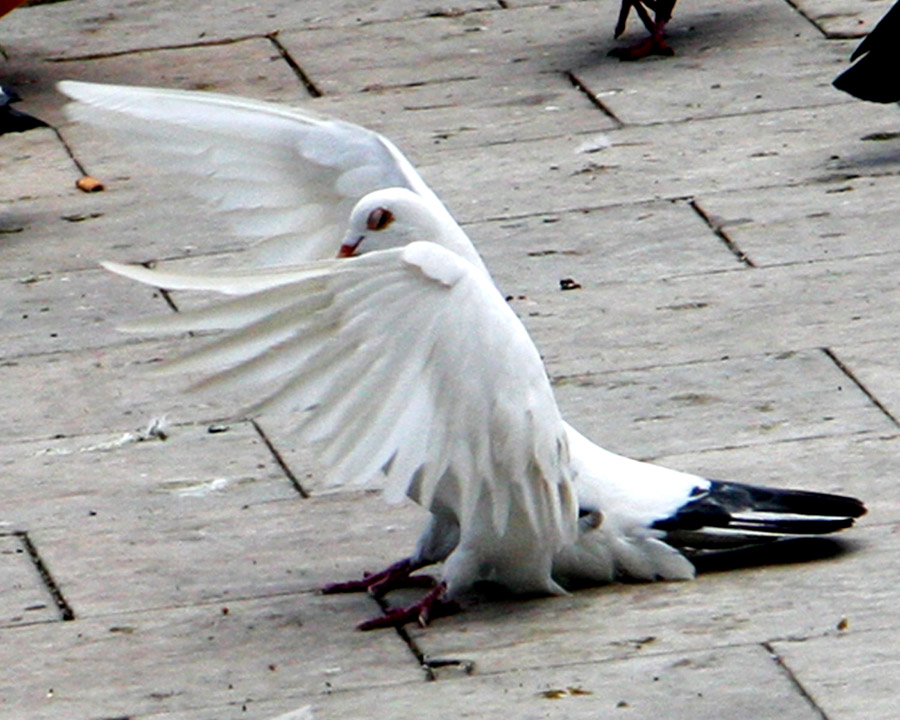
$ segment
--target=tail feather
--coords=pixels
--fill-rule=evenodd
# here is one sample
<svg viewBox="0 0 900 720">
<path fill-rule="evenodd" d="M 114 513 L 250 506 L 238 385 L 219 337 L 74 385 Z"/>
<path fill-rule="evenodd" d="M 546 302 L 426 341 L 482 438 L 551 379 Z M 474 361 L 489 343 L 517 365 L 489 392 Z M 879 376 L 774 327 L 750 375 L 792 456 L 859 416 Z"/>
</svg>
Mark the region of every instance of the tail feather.
<svg viewBox="0 0 900 720">
<path fill-rule="evenodd" d="M 717 548 L 756 544 L 787 537 L 829 534 L 851 527 L 856 519 L 866 513 L 865 505 L 855 498 L 823 493 L 762 487 L 726 482 L 712 481 L 707 489 L 698 488 L 695 495 L 671 516 L 654 522 L 653 527 L 667 532 L 666 540 L 673 545 L 698 549 Z"/>
<path fill-rule="evenodd" d="M 881 53 L 872 53 L 864 56 L 856 63 L 850 67 L 833 80 L 834 87 L 859 99 L 867 101 L 885 104 L 900 101 L 900 85 L 893 73 L 887 71 L 891 63 L 897 63 L 897 57 L 883 57 Z"/>
</svg>

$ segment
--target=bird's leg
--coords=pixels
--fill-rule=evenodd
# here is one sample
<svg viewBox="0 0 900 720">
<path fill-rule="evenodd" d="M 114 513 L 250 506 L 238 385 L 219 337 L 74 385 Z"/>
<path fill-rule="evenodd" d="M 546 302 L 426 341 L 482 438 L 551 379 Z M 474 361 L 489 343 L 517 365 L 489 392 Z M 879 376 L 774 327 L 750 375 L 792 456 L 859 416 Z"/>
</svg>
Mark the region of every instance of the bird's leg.
<svg viewBox="0 0 900 720">
<path fill-rule="evenodd" d="M 637 60 L 652 55 L 671 56 L 675 53 L 665 42 L 665 26 L 671 18 L 673 8 L 675 3 L 671 0 L 623 0 L 615 35 L 617 38 L 624 30 L 629 8 L 633 6 L 650 34 L 644 39 L 630 46 L 610 50 L 609 55 L 625 60 Z M 650 20 L 646 7 L 654 10 L 654 19 Z"/>
<path fill-rule="evenodd" d="M 376 573 L 366 573 L 362 579 L 337 583 L 328 584 L 321 588 L 322 594 L 331 594 L 361 592 L 366 592 L 375 597 L 379 597 L 393 589 L 403 587 L 434 587 L 436 583 L 435 579 L 428 575 L 414 576 L 410 574 L 430 563 L 414 560 L 410 557 L 399 561 Z"/>
<path fill-rule="evenodd" d="M 625 31 L 627 23 L 627 19 L 634 1 L 635 0 L 622 0 L 618 17 L 614 32 L 614 37 L 617 38 Z"/>
<path fill-rule="evenodd" d="M 614 32 L 614 38 L 620 37 L 626 28 L 628 16 L 632 7 L 634 8 L 648 32 L 653 32 L 654 22 L 650 17 L 646 8 L 656 10 L 655 4 L 649 0 L 622 0 L 618 17 Z"/>
<path fill-rule="evenodd" d="M 391 627 L 399 627 L 412 622 L 416 622 L 424 628 L 432 618 L 448 615 L 458 611 L 460 607 L 453 601 L 445 598 L 447 587 L 445 583 L 441 582 L 417 603 L 401 608 L 391 609 L 382 616 L 364 622 L 357 626 L 362 631 Z"/>
</svg>

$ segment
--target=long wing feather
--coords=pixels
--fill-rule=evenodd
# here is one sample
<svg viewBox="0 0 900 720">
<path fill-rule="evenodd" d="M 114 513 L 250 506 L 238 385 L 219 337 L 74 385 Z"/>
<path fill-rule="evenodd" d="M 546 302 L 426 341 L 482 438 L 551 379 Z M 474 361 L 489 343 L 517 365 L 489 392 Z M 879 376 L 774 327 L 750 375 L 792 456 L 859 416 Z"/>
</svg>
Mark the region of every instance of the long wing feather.
<svg viewBox="0 0 900 720">
<path fill-rule="evenodd" d="M 240 385 L 258 388 L 261 399 L 255 411 L 288 411 L 296 420 L 297 433 L 305 441 L 321 441 L 333 484 L 357 483 L 384 474 L 389 498 L 409 494 L 428 508 L 439 493 L 444 504 L 449 496 L 462 526 L 472 521 L 479 501 L 489 496 L 493 529 L 501 536 L 513 513 L 528 519 L 533 530 L 552 547 L 572 541 L 576 527 L 566 433 L 538 352 L 523 326 L 485 274 L 455 253 L 430 242 L 416 242 L 402 248 L 370 253 L 357 258 L 318 262 L 305 274 L 299 267 L 288 282 L 227 301 L 220 306 L 142 324 L 144 329 L 155 331 L 224 327 L 235 331 L 171 363 L 170 370 L 203 370 L 211 376 L 201 384 L 220 389 Z M 169 274 L 143 269 L 120 273 L 156 286 Z"/>
<path fill-rule="evenodd" d="M 307 111 L 244 98 L 209 93 L 64 81 L 57 87 L 75 101 L 66 106 L 68 117 L 112 131 L 141 161 L 191 178 L 185 188 L 223 212 L 236 234 L 263 242 L 257 252 L 259 263 L 270 265 L 333 257 L 344 232 L 351 209 L 362 196 L 385 187 L 405 187 L 417 193 L 438 212 L 450 219 L 449 213 L 400 151 L 382 135 L 353 124 L 318 117 Z"/>
</svg>

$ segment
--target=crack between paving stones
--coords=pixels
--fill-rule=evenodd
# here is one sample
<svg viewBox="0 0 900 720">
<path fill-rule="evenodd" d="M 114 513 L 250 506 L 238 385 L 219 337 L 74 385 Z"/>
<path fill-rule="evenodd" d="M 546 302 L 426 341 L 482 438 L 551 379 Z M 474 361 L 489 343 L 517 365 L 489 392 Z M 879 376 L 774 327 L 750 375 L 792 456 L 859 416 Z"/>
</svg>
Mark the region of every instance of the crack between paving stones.
<svg viewBox="0 0 900 720">
<path fill-rule="evenodd" d="M 834 434 L 822 433 L 755 442 L 748 442 L 718 445 L 693 450 L 690 454 L 700 456 L 719 452 L 766 447 L 775 447 L 780 445 L 838 438 L 892 440 L 900 438 L 898 434 L 885 434 L 881 432 L 870 430 L 859 430 L 854 432 Z M 646 462 L 657 463 L 666 458 L 679 455 L 679 452 L 663 452 L 663 453 L 635 458 Z"/>
<path fill-rule="evenodd" d="M 629 365 L 610 369 L 568 373 L 549 373 L 551 384 L 555 386 L 564 382 L 584 378 L 618 378 L 622 373 L 637 372 L 659 369 L 686 367 L 694 367 L 709 364 L 750 359 L 758 359 L 777 358 L 785 353 L 782 351 L 769 351 L 767 352 L 752 352 L 732 354 L 726 354 L 716 357 L 699 357 L 670 362 L 655 362 L 647 364 Z M 822 347 L 808 346 L 797 346 L 790 351 L 795 353 L 821 351 Z"/>
<path fill-rule="evenodd" d="M 868 388 L 853 372 L 849 367 L 845 365 L 831 348 L 824 347 L 820 349 L 850 381 L 868 398 L 870 402 L 888 418 L 894 426 L 900 427 L 900 422 L 888 409 Z"/>
<path fill-rule="evenodd" d="M 395 632 L 401 640 L 407 647 L 424 672 L 426 681 L 430 682 L 438 680 L 437 675 L 429 664 L 424 653 L 413 638 L 412 638 L 404 627 L 400 626 L 394 628 Z M 383 597 L 373 597 L 372 599 L 376 602 L 383 613 L 386 614 L 391 610 L 391 606 L 387 599 Z"/>
<path fill-rule="evenodd" d="M 438 669 L 446 667 L 460 667 L 466 675 L 473 675 L 475 667 L 475 662 L 469 660 L 428 658 L 424 652 L 403 626 L 393 628 L 407 647 L 424 672 L 426 682 L 434 682 L 439 680 Z M 387 599 L 382 597 L 373 597 L 385 615 L 391 610 L 391 606 Z"/>
<path fill-rule="evenodd" d="M 45 587 L 51 596 L 60 614 L 60 619 L 64 621 L 70 621 L 75 619 L 74 611 L 66 600 L 61 590 L 43 561 L 37 549 L 26 532 L 18 531 L 13 534 L 19 539 L 31 562 L 38 573 Z"/>
<path fill-rule="evenodd" d="M 540 664 L 525 664 L 518 668 L 520 671 L 540 669 L 544 671 L 578 668 L 632 661 L 639 658 L 682 658 L 687 653 L 699 652 L 701 647 L 670 649 L 663 651 L 655 651 L 635 650 L 627 654 L 570 662 L 555 662 Z M 413 640 L 410 640 L 414 654 L 418 651 L 417 660 L 421 657 L 423 662 L 428 664 L 432 671 L 437 668 L 452 666 L 461 666 L 469 675 L 474 672 L 475 662 L 467 660 L 430 660 L 421 653 Z M 770 647 L 770 643 L 779 642 L 799 642 L 824 636 L 829 633 L 824 633 L 796 638 L 781 637 L 762 643 L 763 646 L 776 662 L 781 661 L 777 654 Z M 731 650 L 761 646 L 759 642 L 727 642 L 708 646 L 707 650 Z M 501 668 L 480 673 L 478 677 L 487 678 L 500 676 L 508 672 Z M 808 695 L 795 679 L 801 693 L 807 698 Z M 819 710 L 822 720 L 832 720 L 823 713 Z M 784 672 L 792 677 L 789 669 L 785 667 Z M 428 678 L 429 681 L 438 680 L 437 676 Z M 404 631 L 401 637 L 409 635 Z M 810 700 L 814 708 L 819 708 Z M 387 610 L 388 604 L 382 605 Z"/>
<path fill-rule="evenodd" d="M 802 684 L 791 669 L 785 662 L 783 658 L 776 652 L 771 643 L 767 641 L 761 644 L 771 658 L 795 688 L 822 720 L 829 720 L 828 716 Z"/>
<path fill-rule="evenodd" d="M 735 241 L 730 238 L 719 223 L 715 222 L 712 218 L 699 204 L 695 198 L 690 198 L 687 203 L 712 231 L 725 245 L 730 252 L 742 263 L 746 266 L 752 268 L 757 267 L 756 263 L 739 247 Z"/>
<path fill-rule="evenodd" d="M 176 313 L 181 313 L 180 309 L 176 303 L 170 291 L 163 288 L 150 286 L 156 291 L 157 291 L 171 310 Z M 157 261 L 147 261 L 149 262 L 138 263 L 149 270 L 154 270 L 157 265 Z M 194 337 L 197 335 L 192 331 L 188 331 L 187 336 Z"/>
<path fill-rule="evenodd" d="M 173 50 L 190 49 L 198 47 L 205 47 L 229 45 L 256 39 L 264 39 L 268 36 L 264 34 L 253 34 L 232 38 L 217 39 L 187 43 L 181 43 L 115 51 L 74 56 L 56 57 L 46 58 L 46 62 L 63 63 L 112 58 L 135 54 L 150 53 L 163 50 Z"/>
<path fill-rule="evenodd" d="M 277 464 L 284 473 L 300 496 L 304 499 L 310 499 L 310 494 L 304 487 L 285 461 L 280 453 L 266 434 L 262 427 L 256 421 L 251 419 L 250 423 L 264 443 Z"/>
<path fill-rule="evenodd" d="M 785 0 L 786 4 L 802 17 L 808 22 L 815 27 L 818 32 L 827 39 L 839 38 L 842 36 L 832 36 L 822 27 L 808 14 L 804 10 L 795 0 Z"/>
<path fill-rule="evenodd" d="M 168 290 L 161 288 L 155 288 L 160 294 L 163 299 L 172 311 L 176 313 L 180 313 L 180 309 L 175 302 L 171 294 Z M 188 331 L 188 335 L 194 336 L 194 332 Z"/>
<path fill-rule="evenodd" d="M 625 208 L 637 205 L 645 205 L 660 202 L 692 202 L 695 198 L 690 195 L 673 195 L 669 196 L 651 196 L 635 198 L 627 201 L 613 202 L 603 202 L 596 204 L 584 204 L 551 208 L 538 213 L 528 212 L 519 212 L 489 215 L 477 219 L 461 221 L 461 225 L 466 226 L 479 223 L 516 220 L 527 218 L 566 213 L 579 213 L 616 208 Z M 732 195 L 752 191 L 785 190 L 808 187 L 809 182 L 787 182 L 785 183 L 765 183 L 714 191 L 712 195 Z M 871 172 L 855 177 L 867 180 L 881 178 L 900 178 L 900 172 Z M 523 146 L 533 142 L 540 142 L 558 137 L 554 135 L 526 140 L 492 143 L 492 145 L 504 145 L 516 142 Z M 591 133 L 576 133 L 575 137 L 589 136 Z M 824 184 L 814 179 L 813 185 Z"/>
<path fill-rule="evenodd" d="M 596 107 L 606 116 L 615 123 L 617 129 L 625 128 L 625 123 L 604 103 L 583 83 L 573 71 L 564 71 L 563 74 L 576 89 L 580 92 Z"/>
<path fill-rule="evenodd" d="M 85 168 L 75 155 L 74 152 L 59 130 L 55 126 L 49 125 L 48 126 L 54 133 L 63 147 L 68 156 L 82 177 L 89 175 L 89 174 Z"/>
<path fill-rule="evenodd" d="M 282 58 L 291 69 L 306 89 L 309 94 L 314 98 L 318 98 L 323 96 L 323 92 L 318 88 L 302 68 L 291 55 L 285 46 L 279 41 L 277 32 L 273 32 L 265 36 L 276 49 Z"/>
<path fill-rule="evenodd" d="M 441 658 L 429 658 L 410 635 L 404 626 L 399 626 L 394 628 L 398 636 L 406 645 L 424 672 L 426 682 L 432 682 L 440 680 L 436 670 L 446 667 L 460 667 L 466 675 L 473 675 L 475 668 L 475 662 L 470 660 Z M 388 614 L 392 608 L 386 597 L 371 597 L 379 606 L 383 613 Z"/>
<path fill-rule="evenodd" d="M 162 288 L 157 288 L 167 305 L 171 308 L 173 312 L 179 313 L 180 309 L 179 308 L 172 297 L 170 292 Z M 189 332 L 190 336 L 194 333 Z"/>
</svg>

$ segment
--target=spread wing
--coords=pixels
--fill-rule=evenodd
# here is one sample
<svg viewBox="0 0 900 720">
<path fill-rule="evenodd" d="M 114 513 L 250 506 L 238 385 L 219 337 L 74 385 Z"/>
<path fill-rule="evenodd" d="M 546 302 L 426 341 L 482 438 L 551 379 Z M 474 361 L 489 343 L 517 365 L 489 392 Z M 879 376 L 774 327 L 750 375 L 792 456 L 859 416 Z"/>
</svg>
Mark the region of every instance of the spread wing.
<svg viewBox="0 0 900 720">
<path fill-rule="evenodd" d="M 302 440 L 322 442 L 323 458 L 336 484 L 363 482 L 383 473 L 388 500 L 410 495 L 428 509 L 441 485 L 440 502 L 449 502 L 463 527 L 473 519 L 477 505 L 488 496 L 495 531 L 502 535 L 511 513 L 524 513 L 539 536 L 557 547 L 573 538 L 576 512 L 571 486 L 566 432 L 538 353 L 524 327 L 485 274 L 454 253 L 427 241 L 349 259 L 325 261 L 293 269 L 292 273 L 257 271 L 244 290 L 232 283 L 225 290 L 239 295 L 206 309 L 135 323 L 131 331 L 229 330 L 233 331 L 169 364 L 167 371 L 201 371 L 209 375 L 201 384 L 222 393 L 237 387 L 259 388 L 260 403 L 249 412 L 288 412 Z M 158 279 L 146 268 L 108 264 L 108 269 L 148 284 L 191 286 L 190 276 L 166 275 Z M 200 277 L 194 286 L 210 289 L 209 279 Z"/>
<path fill-rule="evenodd" d="M 185 189 L 223 213 L 236 234 L 262 242 L 257 251 L 259 263 L 269 265 L 335 256 L 353 206 L 364 194 L 387 187 L 406 187 L 423 197 L 435 210 L 453 221 L 446 209 L 399 150 L 383 136 L 357 125 L 319 117 L 306 111 L 265 102 L 211 93 L 62 81 L 57 87 L 75 101 L 65 107 L 69 118 L 110 130 L 139 160 L 186 179 Z"/>
</svg>

